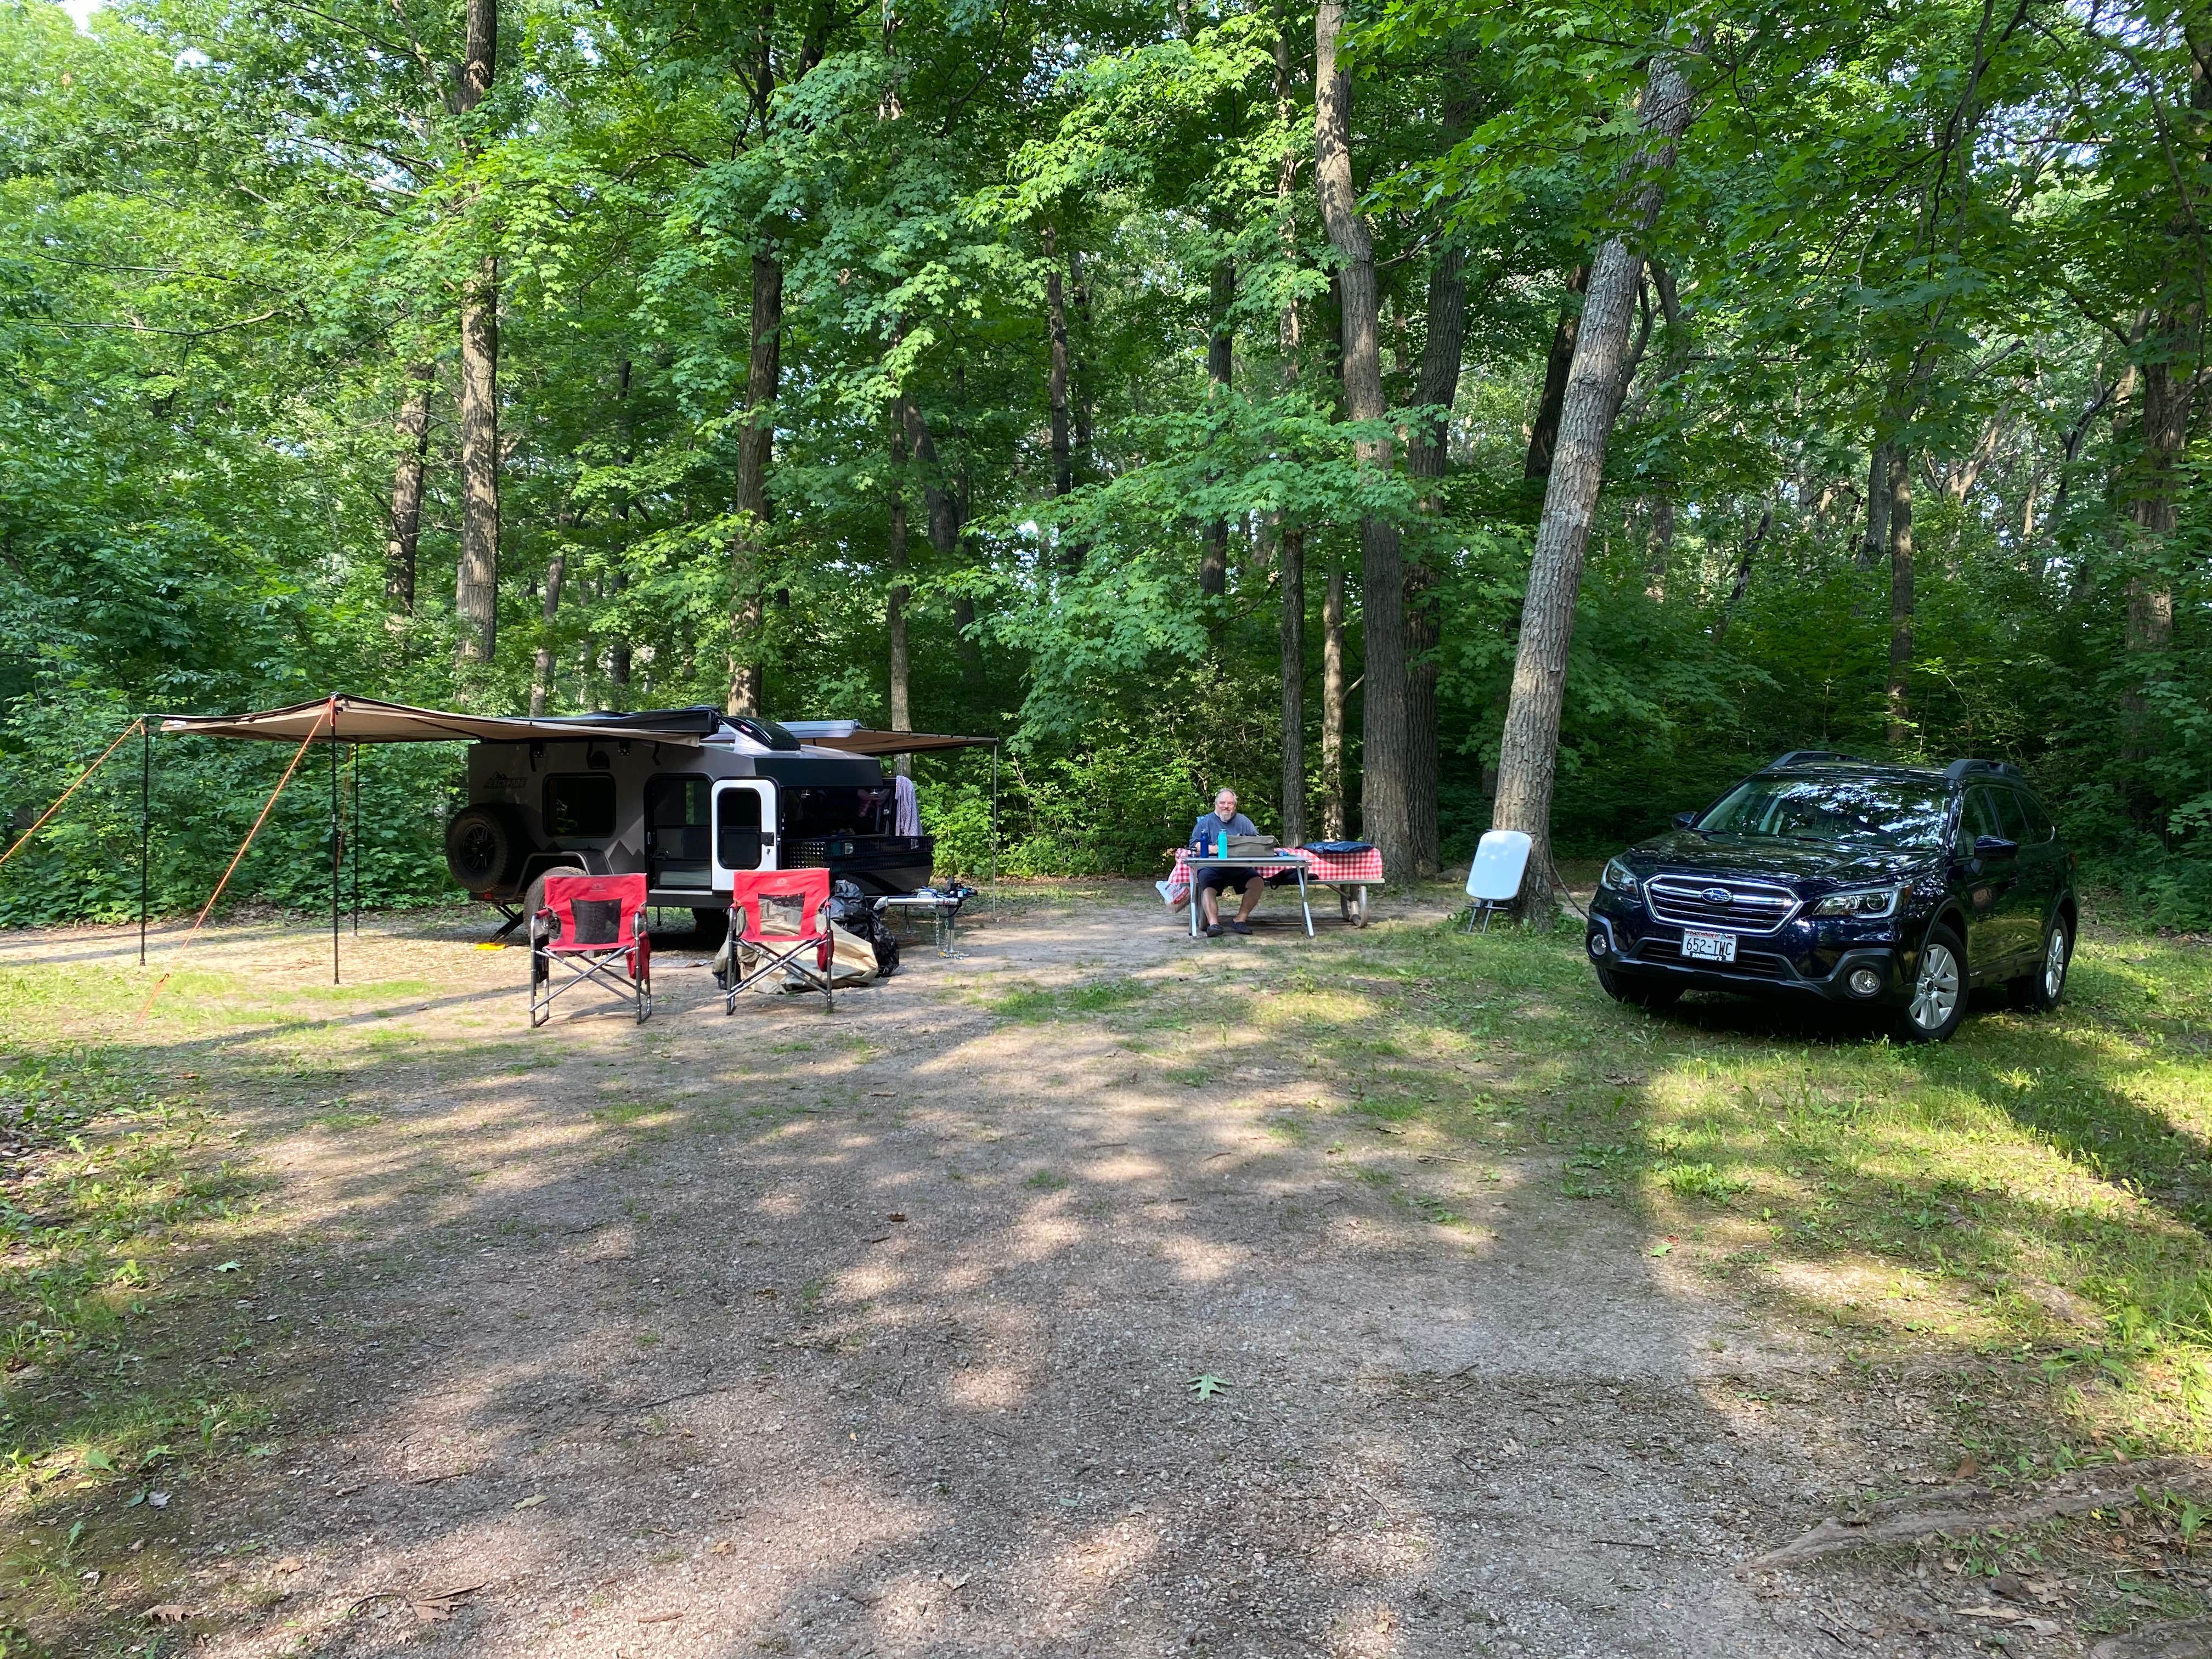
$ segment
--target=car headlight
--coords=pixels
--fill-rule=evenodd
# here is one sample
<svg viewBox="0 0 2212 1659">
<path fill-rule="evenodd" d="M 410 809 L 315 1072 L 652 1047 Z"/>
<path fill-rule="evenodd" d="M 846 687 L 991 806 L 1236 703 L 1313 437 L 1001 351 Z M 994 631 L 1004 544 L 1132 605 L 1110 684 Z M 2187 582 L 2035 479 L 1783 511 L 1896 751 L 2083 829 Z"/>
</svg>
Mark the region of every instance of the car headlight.
<svg viewBox="0 0 2212 1659">
<path fill-rule="evenodd" d="M 1859 890 L 1831 894 L 1817 901 L 1811 909 L 1815 916 L 1848 916 L 1862 918 L 1885 917 L 1895 913 L 1900 889 L 1890 888 Z"/>
<path fill-rule="evenodd" d="M 1601 874 L 1601 883 L 1604 887 L 1613 891 L 1632 895 L 1638 891 L 1638 885 L 1637 877 L 1618 858 L 1608 860 Z"/>
</svg>

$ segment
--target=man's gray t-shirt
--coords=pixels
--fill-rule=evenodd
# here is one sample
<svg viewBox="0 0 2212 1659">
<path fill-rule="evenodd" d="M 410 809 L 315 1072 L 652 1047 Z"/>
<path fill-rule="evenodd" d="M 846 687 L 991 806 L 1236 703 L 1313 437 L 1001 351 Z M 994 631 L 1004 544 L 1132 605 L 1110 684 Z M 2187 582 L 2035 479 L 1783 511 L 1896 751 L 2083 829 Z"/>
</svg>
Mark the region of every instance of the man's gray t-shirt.
<svg viewBox="0 0 2212 1659">
<path fill-rule="evenodd" d="M 1218 837 L 1224 832 L 1231 836 L 1255 836 L 1259 833 L 1250 819 L 1240 811 L 1225 823 L 1216 812 L 1210 811 L 1196 819 L 1188 844 L 1202 852 L 1212 852 L 1218 845 Z"/>
</svg>

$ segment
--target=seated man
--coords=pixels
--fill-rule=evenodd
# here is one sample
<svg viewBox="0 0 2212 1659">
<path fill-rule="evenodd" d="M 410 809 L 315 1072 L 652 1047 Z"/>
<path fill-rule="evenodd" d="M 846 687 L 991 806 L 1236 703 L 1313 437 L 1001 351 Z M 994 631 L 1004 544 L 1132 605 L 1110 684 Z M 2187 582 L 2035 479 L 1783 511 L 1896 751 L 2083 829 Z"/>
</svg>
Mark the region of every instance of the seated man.
<svg viewBox="0 0 2212 1659">
<path fill-rule="evenodd" d="M 1227 887 L 1241 893 L 1238 914 L 1226 924 L 1231 932 L 1249 935 L 1249 918 L 1257 908 L 1265 885 L 1257 871 L 1212 868 L 1200 871 L 1194 896 L 1202 904 L 1207 937 L 1219 938 L 1224 926 L 1218 915 L 1218 891 Z M 1216 796 L 1212 811 L 1196 819 L 1189 842 L 1194 851 L 1202 855 L 1214 854 L 1223 834 L 1233 836 L 1258 835 L 1254 823 L 1238 811 L 1238 799 L 1234 791 L 1224 787 Z"/>
</svg>

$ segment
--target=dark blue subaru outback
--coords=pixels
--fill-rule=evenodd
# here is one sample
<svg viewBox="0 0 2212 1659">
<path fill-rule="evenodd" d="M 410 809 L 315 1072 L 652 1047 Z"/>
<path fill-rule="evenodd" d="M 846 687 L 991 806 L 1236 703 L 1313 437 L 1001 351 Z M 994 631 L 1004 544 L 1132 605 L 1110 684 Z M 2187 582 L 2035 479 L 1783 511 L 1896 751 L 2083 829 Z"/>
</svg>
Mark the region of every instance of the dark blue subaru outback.
<svg viewBox="0 0 2212 1659">
<path fill-rule="evenodd" d="M 1813 997 L 1884 1010 L 1901 1040 L 1945 1041 L 1963 1019 L 1970 987 L 2006 987 L 2018 1006 L 2047 1011 L 2062 996 L 2079 918 L 2073 861 L 2044 808 L 2012 765 L 1960 759 L 1942 769 L 1875 763 L 1827 751 L 1798 750 L 1737 784 L 1703 812 L 1680 814 L 1672 832 L 1634 847 L 1607 864 L 1591 908 L 1586 946 L 1602 988 L 1618 1000 L 1656 1009 L 1694 988 L 1770 997 Z"/>
</svg>

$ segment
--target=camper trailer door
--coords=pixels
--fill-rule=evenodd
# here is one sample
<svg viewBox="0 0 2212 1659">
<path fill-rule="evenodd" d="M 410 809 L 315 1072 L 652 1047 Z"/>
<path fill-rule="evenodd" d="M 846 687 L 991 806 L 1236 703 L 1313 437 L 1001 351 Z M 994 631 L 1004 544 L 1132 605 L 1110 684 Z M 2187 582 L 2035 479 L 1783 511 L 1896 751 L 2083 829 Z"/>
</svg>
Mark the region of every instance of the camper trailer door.
<svg viewBox="0 0 2212 1659">
<path fill-rule="evenodd" d="M 777 869 L 777 811 L 775 783 L 769 780 L 742 779 L 717 781 L 713 790 L 713 885 L 718 891 L 732 890 L 733 872 Z"/>
</svg>

